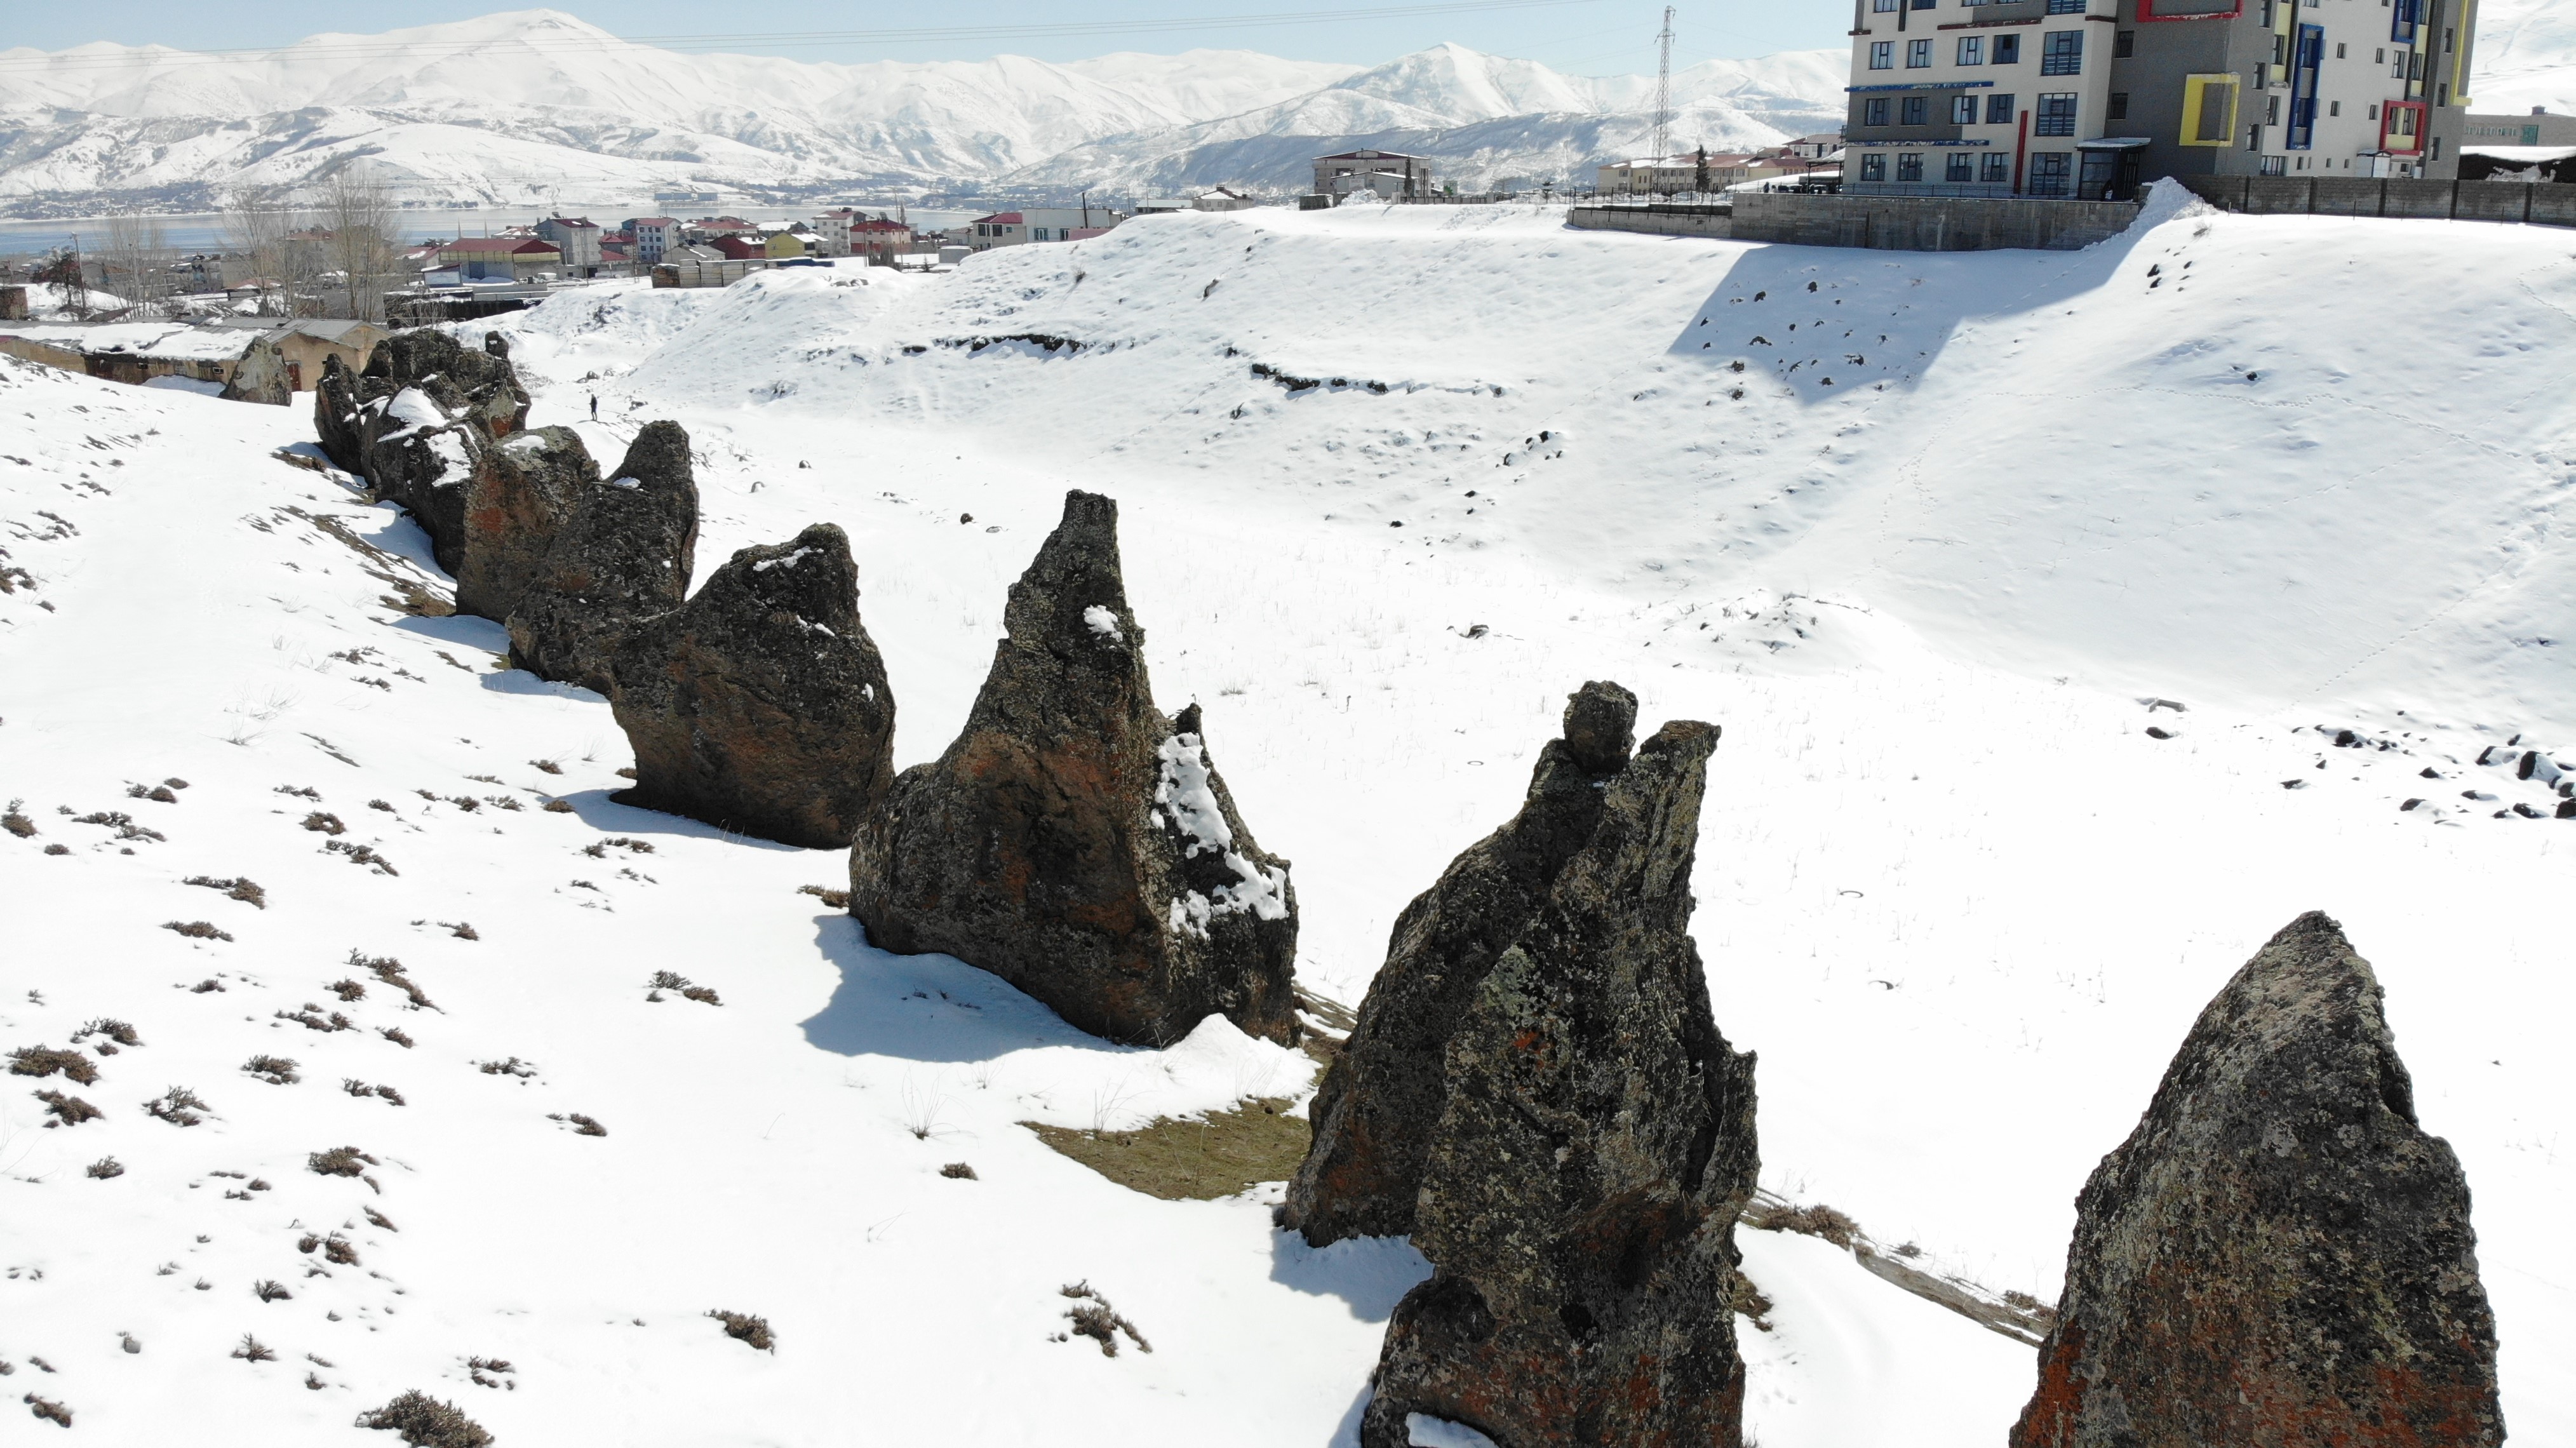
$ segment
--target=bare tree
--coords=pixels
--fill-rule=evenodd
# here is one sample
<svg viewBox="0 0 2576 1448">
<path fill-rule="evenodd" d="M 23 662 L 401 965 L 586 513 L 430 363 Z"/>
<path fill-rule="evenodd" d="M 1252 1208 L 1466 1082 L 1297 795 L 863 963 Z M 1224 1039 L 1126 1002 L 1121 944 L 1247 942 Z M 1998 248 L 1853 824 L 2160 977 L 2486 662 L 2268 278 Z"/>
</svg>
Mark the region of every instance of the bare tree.
<svg viewBox="0 0 2576 1448">
<path fill-rule="evenodd" d="M 61 313 L 75 320 L 87 320 L 93 312 L 82 258 L 77 245 L 56 248 L 49 252 L 34 273 L 34 280 L 53 289 Z"/>
<path fill-rule="evenodd" d="M 248 282 L 259 290 L 258 312 L 266 316 L 290 316 L 293 283 L 299 279 L 287 237 L 301 224 L 295 213 L 272 191 L 242 191 L 227 198 L 221 214 L 226 248 L 240 259 Z"/>
<path fill-rule="evenodd" d="M 169 248 L 159 219 L 128 211 L 108 217 L 105 244 L 101 250 L 103 267 L 110 285 L 126 300 L 136 320 L 153 318 L 166 312 L 171 292 Z"/>
<path fill-rule="evenodd" d="M 343 168 L 324 184 L 319 207 L 321 226 L 331 234 L 326 246 L 335 281 L 346 302 L 345 317 L 379 323 L 383 318 L 383 292 L 396 276 L 396 216 L 383 191 Z"/>
</svg>

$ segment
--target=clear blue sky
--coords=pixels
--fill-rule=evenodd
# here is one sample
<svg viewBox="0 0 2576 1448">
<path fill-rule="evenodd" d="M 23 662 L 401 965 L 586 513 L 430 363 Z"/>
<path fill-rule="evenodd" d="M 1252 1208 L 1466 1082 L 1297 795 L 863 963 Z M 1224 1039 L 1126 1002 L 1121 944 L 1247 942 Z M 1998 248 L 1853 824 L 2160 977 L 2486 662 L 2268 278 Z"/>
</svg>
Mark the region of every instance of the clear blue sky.
<svg viewBox="0 0 2576 1448">
<path fill-rule="evenodd" d="M 1152 24 L 1200 18 L 1369 9 L 1368 0 L 1121 0 L 1079 5 L 1053 0 L 1000 0 L 954 6 L 827 3 L 791 0 L 744 6 L 707 5 L 701 0 L 631 0 L 627 3 L 553 6 L 629 38 L 704 37 L 673 48 L 781 55 L 810 60 L 980 59 L 1000 52 L 1067 60 L 1118 50 L 1172 52 L 1197 47 L 1245 48 L 1293 58 L 1375 64 L 1446 40 L 1583 74 L 1650 73 L 1662 5 L 1651 0 L 1592 0 L 1433 14 L 1047 35 L 1043 28 L 1068 22 Z M 52 51 L 90 42 L 155 43 L 190 49 L 236 49 L 281 45 L 324 31 L 363 33 L 534 6 L 425 0 L 397 7 L 299 0 L 127 0 L 103 8 L 19 0 L 0 22 L 0 50 L 17 45 Z M 1675 63 L 1845 44 L 1848 0 L 1702 0 L 1677 5 Z M 999 27 L 1010 33 L 798 44 L 780 38 L 796 32 L 923 29 Z"/>
</svg>

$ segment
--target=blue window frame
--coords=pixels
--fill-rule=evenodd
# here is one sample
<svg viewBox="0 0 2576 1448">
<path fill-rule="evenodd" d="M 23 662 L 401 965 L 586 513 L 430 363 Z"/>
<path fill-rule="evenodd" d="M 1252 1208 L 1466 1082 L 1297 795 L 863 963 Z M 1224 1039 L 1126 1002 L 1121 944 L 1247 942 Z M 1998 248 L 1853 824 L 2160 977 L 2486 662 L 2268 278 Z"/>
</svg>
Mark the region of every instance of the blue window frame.
<svg viewBox="0 0 2576 1448">
<path fill-rule="evenodd" d="M 1869 68 L 1873 70 L 1893 69 L 1893 42 L 1873 42 L 1869 49 Z"/>
<path fill-rule="evenodd" d="M 2321 66 L 2325 48 L 2324 31 L 2321 25 L 2301 24 L 2294 48 L 2288 125 L 2284 141 L 2285 150 L 2313 150 Z"/>
<path fill-rule="evenodd" d="M 1884 127 L 1890 124 L 1890 102 L 1886 97 L 1866 98 L 1862 106 L 1862 123 L 1864 127 Z"/>
<path fill-rule="evenodd" d="M 2049 31 L 2044 38 L 2042 69 L 2043 75 L 2073 75 L 2081 73 L 2084 34 L 2081 30 Z"/>
<path fill-rule="evenodd" d="M 1897 162 L 1897 180 L 1901 182 L 1920 182 L 1924 179 L 1923 168 L 1923 154 L 1919 152 L 1898 153 Z"/>
<path fill-rule="evenodd" d="M 1907 68 L 1929 68 L 1932 64 L 1932 41 L 1927 39 L 1909 41 L 1906 62 Z"/>
<path fill-rule="evenodd" d="M 2422 0 L 2393 0 L 2391 39 L 2401 44 L 2411 44 L 2415 41 L 2422 17 Z"/>
<path fill-rule="evenodd" d="M 2020 59 L 2021 37 L 2016 33 L 1995 36 L 1991 63 L 1996 65 L 2017 64 Z"/>
<path fill-rule="evenodd" d="M 1960 37 L 1957 42 L 1955 60 L 1959 66 L 1975 66 L 1984 64 L 1984 36 Z"/>
<path fill-rule="evenodd" d="M 2010 93 L 1990 93 L 1987 98 L 1985 124 L 2010 124 L 2013 120 L 2017 96 Z"/>
<path fill-rule="evenodd" d="M 1950 122 L 1959 125 L 1968 125 L 1977 123 L 1978 111 L 1977 97 L 1964 94 L 1952 98 Z"/>
<path fill-rule="evenodd" d="M 1928 124 L 1929 98 L 1924 96 L 1910 96 L 1902 99 L 1900 124 L 1906 126 L 1923 126 Z"/>
<path fill-rule="evenodd" d="M 1874 0 L 1872 9 L 1877 12 L 1893 12 L 1899 8 L 1898 0 Z"/>
</svg>

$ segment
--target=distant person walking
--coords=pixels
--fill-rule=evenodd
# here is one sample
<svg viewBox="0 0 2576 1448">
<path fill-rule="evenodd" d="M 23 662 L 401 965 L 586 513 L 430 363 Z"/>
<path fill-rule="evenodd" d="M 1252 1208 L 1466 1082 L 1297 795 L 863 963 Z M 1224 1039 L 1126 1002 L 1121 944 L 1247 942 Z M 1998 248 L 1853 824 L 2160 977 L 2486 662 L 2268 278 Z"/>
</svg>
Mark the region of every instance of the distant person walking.
<svg viewBox="0 0 2576 1448">
<path fill-rule="evenodd" d="M 598 409 L 599 405 L 597 396 L 593 393 L 589 398 L 589 404 L 591 420 L 596 421 L 598 417 Z"/>
</svg>

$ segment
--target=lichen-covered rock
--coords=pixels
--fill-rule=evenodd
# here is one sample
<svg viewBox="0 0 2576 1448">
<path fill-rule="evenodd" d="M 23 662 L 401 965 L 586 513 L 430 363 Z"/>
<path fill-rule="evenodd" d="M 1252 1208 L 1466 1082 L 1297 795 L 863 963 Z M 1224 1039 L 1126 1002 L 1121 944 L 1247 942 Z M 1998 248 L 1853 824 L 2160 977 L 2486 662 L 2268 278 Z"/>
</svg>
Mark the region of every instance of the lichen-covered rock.
<svg viewBox="0 0 2576 1448">
<path fill-rule="evenodd" d="M 1325 1076 L 1310 1108 L 1314 1141 L 1278 1212 L 1280 1224 L 1300 1231 L 1313 1247 L 1356 1235 L 1410 1234 L 1424 1161 L 1447 1094 L 1444 1058 L 1451 1037 L 1486 973 L 1536 916 L 1566 865 L 1591 841 L 1608 785 L 1630 761 L 1636 705 L 1635 697 L 1615 683 L 1591 682 L 1568 699 L 1561 737 L 1544 745 L 1519 814 L 1463 853 L 1397 918 L 1384 964 L 1371 982 L 1349 1039 Z"/>
<path fill-rule="evenodd" d="M 367 481 L 377 497 L 406 507 L 429 535 L 438 564 L 452 573 L 461 568 L 467 553 L 468 484 L 489 445 L 524 426 L 530 400 L 508 360 L 506 343 L 495 333 L 487 334 L 482 351 L 467 349 L 442 330 L 414 329 L 395 333 L 379 346 L 354 379 L 336 359 L 327 360 L 316 393 L 316 425 L 322 446 L 336 463 Z"/>
<path fill-rule="evenodd" d="M 320 447 L 336 466 L 363 479 L 365 475 L 364 440 L 360 414 L 359 379 L 336 354 L 325 354 L 322 373 L 315 386 L 315 423 Z"/>
<path fill-rule="evenodd" d="M 1154 707 L 1139 628 L 1124 597 L 1113 499 L 1069 492 L 1062 520 L 1008 596 L 1005 637 L 963 731 L 938 760 L 903 772 L 881 817 L 862 833 L 852 853 L 852 909 L 878 947 L 902 953 L 945 952 L 1009 980 L 1083 1030 L 1126 1043 L 1168 1045 L 1219 1011 L 1248 1033 L 1288 1043 L 1298 1035 L 1292 984 L 1296 916 L 1287 863 L 1258 848 L 1211 763 L 1195 705 L 1173 721 Z"/>
<path fill-rule="evenodd" d="M 823 523 L 809 527 L 789 543 L 739 550 L 682 607 L 638 622 L 626 633 L 615 654 L 613 706 L 636 756 L 636 784 L 620 801 L 702 819 L 731 831 L 813 848 L 844 848 L 883 801 L 892 782 L 891 749 L 895 708 L 882 659 L 860 620 L 856 568 L 843 530 Z"/>
<path fill-rule="evenodd" d="M 481 350 L 469 349 L 438 327 L 395 331 L 371 354 L 361 374 L 361 402 L 408 388 L 434 388 L 450 411 L 473 422 L 492 438 L 507 436 L 524 426 L 531 400 L 510 362 L 506 340 L 497 332 L 486 332 Z"/>
<path fill-rule="evenodd" d="M 606 479 L 588 478 L 573 491 L 542 562 L 528 575 L 507 618 L 513 665 L 547 678 L 610 693 L 614 685 L 612 660 L 618 642 L 635 621 L 681 607 L 692 575 L 698 524 L 698 501 L 686 432 L 672 421 L 647 424 Z"/>
<path fill-rule="evenodd" d="M 1447 1091 L 1423 1167 L 1411 1239 L 1436 1268 L 1394 1311 L 1360 1436 L 1364 1448 L 1404 1448 L 1414 1413 L 1469 1425 L 1507 1448 L 1737 1448 L 1745 1377 L 1734 1334 L 1735 1219 L 1756 1185 L 1754 1057 L 1733 1050 L 1715 1027 L 1700 961 L 1688 933 L 1689 884 L 1713 725 L 1676 720 L 1645 741 L 1608 786 L 1589 841 L 1564 867 L 1534 918 L 1477 983 L 1444 1053 Z"/>
<path fill-rule="evenodd" d="M 2502 1443 L 2494 1324 L 2477 1270 L 2466 1180 L 2448 1144 L 2420 1130 L 2374 974 L 2330 918 L 2312 911 L 2285 928 L 2242 968 L 2198 1018 L 2135 1132 L 2102 1162 L 2083 1189 L 2056 1326 L 2041 1348 L 2038 1388 L 2010 1437 L 2013 1448 L 2458 1448 Z"/>
<path fill-rule="evenodd" d="M 600 480 L 596 466 L 578 434 L 563 426 L 517 431 L 475 451 L 475 465 L 463 483 L 457 562 L 450 568 L 456 580 L 456 606 L 460 612 L 505 622 L 542 568 L 563 523 Z"/>
</svg>

